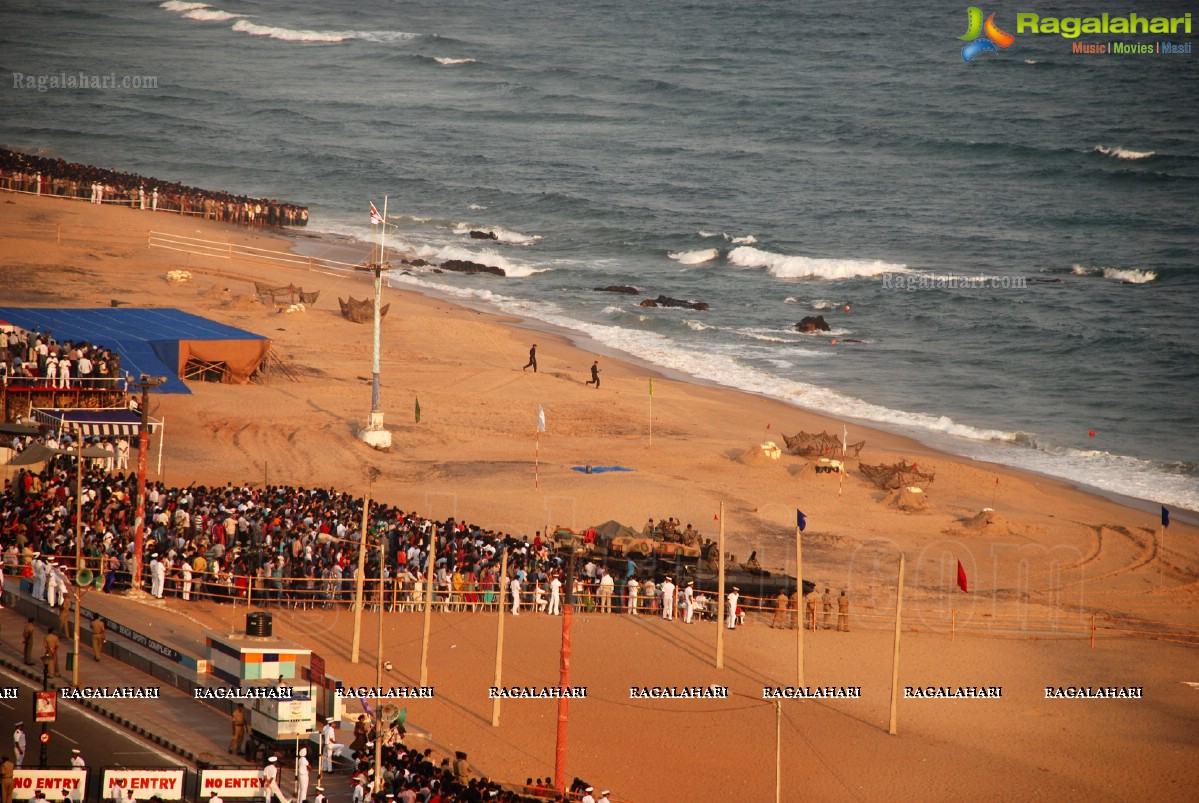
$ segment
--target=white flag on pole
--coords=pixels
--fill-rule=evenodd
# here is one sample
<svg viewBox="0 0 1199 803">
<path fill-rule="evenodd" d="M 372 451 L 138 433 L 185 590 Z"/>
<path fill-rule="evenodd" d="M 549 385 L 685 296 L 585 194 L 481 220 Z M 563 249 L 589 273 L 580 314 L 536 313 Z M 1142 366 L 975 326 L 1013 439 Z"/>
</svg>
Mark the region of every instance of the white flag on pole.
<svg viewBox="0 0 1199 803">
<path fill-rule="evenodd" d="M 540 434 L 546 431 L 546 427 L 545 416 L 543 407 L 539 403 L 538 409 L 537 430 Z"/>
<path fill-rule="evenodd" d="M 370 201 L 370 216 L 371 224 L 376 225 L 382 223 L 383 219 L 374 204 Z"/>
</svg>

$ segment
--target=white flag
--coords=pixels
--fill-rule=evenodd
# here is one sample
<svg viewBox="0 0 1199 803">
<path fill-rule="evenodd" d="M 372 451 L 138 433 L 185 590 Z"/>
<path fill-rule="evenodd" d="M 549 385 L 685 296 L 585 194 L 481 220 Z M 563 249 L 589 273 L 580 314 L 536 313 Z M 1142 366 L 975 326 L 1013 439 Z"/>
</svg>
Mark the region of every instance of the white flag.
<svg viewBox="0 0 1199 803">
<path fill-rule="evenodd" d="M 543 407 L 539 403 L 538 410 L 537 432 L 542 433 L 546 431 L 546 427 L 545 416 Z"/>
<path fill-rule="evenodd" d="M 842 441 L 843 449 L 843 458 L 847 451 L 847 434 L 848 436 L 847 426 L 843 424 L 843 437 Z"/>
<path fill-rule="evenodd" d="M 373 203 L 372 201 L 370 204 L 370 218 L 372 226 L 383 222 L 383 219 Z"/>
</svg>

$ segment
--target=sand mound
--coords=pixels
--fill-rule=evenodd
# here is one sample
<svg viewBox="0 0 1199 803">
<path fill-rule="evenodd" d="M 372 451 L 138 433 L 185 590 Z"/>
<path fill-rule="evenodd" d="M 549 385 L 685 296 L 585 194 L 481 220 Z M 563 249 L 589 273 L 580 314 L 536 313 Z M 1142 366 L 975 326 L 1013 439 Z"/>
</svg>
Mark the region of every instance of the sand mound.
<svg viewBox="0 0 1199 803">
<path fill-rule="evenodd" d="M 740 453 L 736 458 L 739 463 L 750 465 L 763 465 L 776 463 L 781 455 L 781 451 L 774 442 L 768 441 L 759 445 L 752 446 Z"/>
<path fill-rule="evenodd" d="M 990 508 L 984 508 L 974 516 L 961 524 L 966 530 L 980 531 L 1006 532 L 1014 529 L 1008 519 L 996 511 Z"/>
<path fill-rule="evenodd" d="M 933 507 L 927 496 L 920 488 L 912 486 L 903 488 L 888 495 L 884 501 L 886 505 L 910 513 L 926 512 Z"/>
</svg>

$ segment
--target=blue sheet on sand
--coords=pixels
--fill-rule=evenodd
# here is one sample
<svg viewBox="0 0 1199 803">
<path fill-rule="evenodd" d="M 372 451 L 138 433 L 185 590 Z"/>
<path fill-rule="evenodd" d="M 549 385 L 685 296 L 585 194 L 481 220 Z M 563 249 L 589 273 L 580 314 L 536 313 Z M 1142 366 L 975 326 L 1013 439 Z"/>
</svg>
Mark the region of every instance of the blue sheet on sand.
<svg viewBox="0 0 1199 803">
<path fill-rule="evenodd" d="M 619 466 L 572 466 L 573 470 L 585 473 L 623 472 L 629 472 L 635 470 L 630 468 Z"/>
</svg>

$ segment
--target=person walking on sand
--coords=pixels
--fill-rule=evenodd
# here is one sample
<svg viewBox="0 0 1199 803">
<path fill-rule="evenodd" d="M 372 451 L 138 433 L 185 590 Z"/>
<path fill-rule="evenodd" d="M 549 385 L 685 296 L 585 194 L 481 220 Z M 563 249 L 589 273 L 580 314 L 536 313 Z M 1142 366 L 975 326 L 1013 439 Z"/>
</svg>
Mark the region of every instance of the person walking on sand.
<svg viewBox="0 0 1199 803">
<path fill-rule="evenodd" d="M 591 379 L 586 382 L 587 385 L 594 384 L 597 390 L 600 386 L 600 380 L 599 376 L 600 370 L 598 367 L 598 361 L 593 361 L 593 365 L 591 367 Z"/>
<path fill-rule="evenodd" d="M 838 599 L 838 621 L 837 630 L 841 632 L 849 632 L 849 602 L 846 591 L 842 590 L 840 597 Z"/>
<path fill-rule="evenodd" d="M 536 374 L 537 370 L 537 365 L 536 352 L 537 346 L 534 342 L 529 351 L 529 359 L 525 366 L 521 370 L 527 370 L 530 366 Z"/>
</svg>

